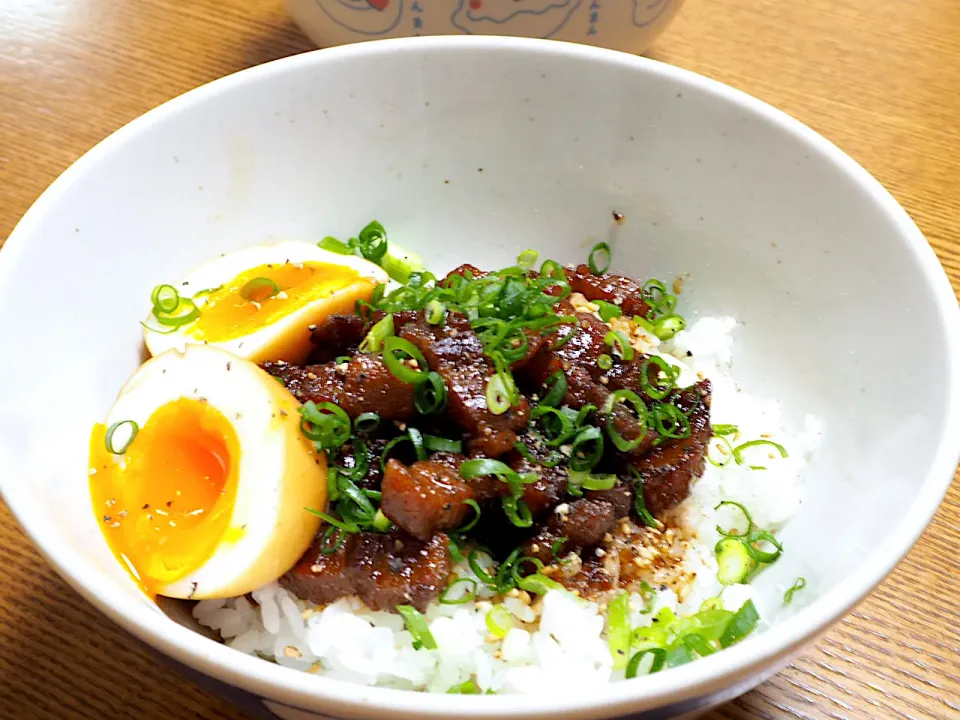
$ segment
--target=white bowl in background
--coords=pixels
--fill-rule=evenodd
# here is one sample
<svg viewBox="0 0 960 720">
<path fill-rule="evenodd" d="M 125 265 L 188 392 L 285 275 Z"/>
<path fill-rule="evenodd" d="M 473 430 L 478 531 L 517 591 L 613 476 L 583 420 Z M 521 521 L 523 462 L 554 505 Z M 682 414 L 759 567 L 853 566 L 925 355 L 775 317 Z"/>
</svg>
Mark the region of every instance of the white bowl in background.
<svg viewBox="0 0 960 720">
<path fill-rule="evenodd" d="M 930 520 L 950 481 L 960 452 L 960 313 L 949 283 L 920 232 L 893 198 L 856 163 L 813 131 L 758 100 L 698 75 L 650 60 L 584 46 L 531 40 L 451 37 L 386 41 L 304 54 L 238 73 L 177 98 L 129 124 L 85 155 L 44 193 L 14 231 L 0 256 L 0 488 L 9 507 L 56 570 L 89 601 L 131 633 L 244 703 L 284 718 L 430 719 L 680 717 L 716 705 L 758 684 L 864 597 L 905 554 Z M 810 411 L 824 420 L 824 442 L 807 473 L 805 504 L 783 533 L 786 555 L 756 581 L 758 593 L 771 597 L 798 575 L 807 577 L 806 606 L 729 650 L 662 674 L 590 691 L 562 686 L 548 697 L 432 695 L 365 687 L 300 673 L 236 652 L 177 623 L 141 594 L 107 549 L 90 507 L 86 476 L 89 432 L 142 359 L 140 321 L 150 290 L 217 254 L 274 238 L 311 239 L 354 232 L 375 216 L 395 240 L 419 252 L 438 271 L 467 260 L 489 266 L 508 263 L 520 249 L 535 247 L 563 262 L 579 260 L 600 237 L 614 244 L 614 269 L 634 277 L 690 275 L 681 300 L 688 314 L 731 314 L 744 322 L 737 335 L 736 373 L 748 390 L 782 399 L 794 426 Z M 627 216 L 622 227 L 611 220 L 614 210 Z"/>
<path fill-rule="evenodd" d="M 378 0 L 285 0 L 288 11 L 300 28 L 321 48 L 366 40 L 427 35 L 500 35 L 559 40 L 582 43 L 633 53 L 645 52 L 678 13 L 683 0 L 530 0 Z"/>
</svg>

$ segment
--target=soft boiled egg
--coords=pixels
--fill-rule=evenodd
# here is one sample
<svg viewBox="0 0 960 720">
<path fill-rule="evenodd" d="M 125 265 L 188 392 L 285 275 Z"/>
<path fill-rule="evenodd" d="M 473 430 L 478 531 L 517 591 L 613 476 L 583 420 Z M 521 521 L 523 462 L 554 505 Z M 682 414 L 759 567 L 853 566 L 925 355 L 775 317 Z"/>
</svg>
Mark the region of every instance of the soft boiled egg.
<svg viewBox="0 0 960 720">
<path fill-rule="evenodd" d="M 309 327 L 331 314 L 353 312 L 357 300 L 369 300 L 376 285 L 388 282 L 388 276 L 380 267 L 360 257 L 333 253 L 306 242 L 287 241 L 276 244 L 256 246 L 224 255 L 198 268 L 177 284 L 159 286 L 154 290 L 152 310 L 145 321 L 145 345 L 154 357 L 172 348 L 181 349 L 190 344 L 217 346 L 255 362 L 283 360 L 298 363 L 305 360 L 311 348 Z"/>
<path fill-rule="evenodd" d="M 173 349 L 147 361 L 124 386 L 104 425 L 96 426 L 91 442 L 90 486 L 95 511 L 110 547 L 149 593 L 178 598 L 200 599 L 239 596 L 277 579 L 295 564 L 317 534 L 320 520 L 305 508 L 323 509 L 326 499 L 326 458 L 301 434 L 299 404 L 277 381 L 254 364 L 213 346 L 190 345 L 182 352 Z"/>
</svg>

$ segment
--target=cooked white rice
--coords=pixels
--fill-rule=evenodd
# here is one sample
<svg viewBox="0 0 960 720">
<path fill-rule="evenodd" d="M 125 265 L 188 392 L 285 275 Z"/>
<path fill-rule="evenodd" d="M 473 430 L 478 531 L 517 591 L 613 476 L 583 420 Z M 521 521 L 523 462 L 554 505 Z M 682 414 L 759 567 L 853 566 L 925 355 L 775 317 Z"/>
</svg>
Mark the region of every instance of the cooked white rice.
<svg viewBox="0 0 960 720">
<path fill-rule="evenodd" d="M 514 626 L 502 640 L 490 634 L 485 622 L 492 592 L 482 587 L 476 600 L 463 605 L 433 605 L 425 615 L 438 649 L 413 649 L 413 639 L 398 614 L 371 611 L 355 598 L 343 599 L 318 610 L 273 583 L 253 593 L 256 606 L 244 598 L 202 601 L 192 611 L 199 622 L 218 631 L 230 647 L 303 671 L 363 684 L 441 692 L 472 679 L 482 691 L 521 693 L 548 691 L 565 681 L 600 684 L 623 677 L 623 670 L 615 670 L 604 634 L 605 619 L 600 605 L 551 590 L 540 600 L 515 591 L 502 602 L 515 618 Z M 695 381 L 697 373 L 713 382 L 711 422 L 739 426 L 738 442 L 764 437 L 787 447 L 789 458 L 766 458 L 766 448 L 753 449 L 768 469 L 759 472 L 731 462 L 721 468 L 709 464 L 677 516 L 689 542 L 684 569 L 697 576 L 682 598 L 664 584 L 657 587 L 653 608 L 668 607 L 681 615 L 695 613 L 706 598 L 719 596 L 725 608 L 736 611 L 753 594 L 750 585 L 721 586 L 717 579 L 713 548 L 719 538 L 715 526 L 733 527 L 739 519 L 733 508 L 713 509 L 721 500 L 735 500 L 749 508 L 757 525 L 774 530 L 781 528 L 798 508 L 802 497 L 801 473 L 819 440 L 819 421 L 809 416 L 801 433 L 788 434 L 781 421 L 782 408 L 776 400 L 755 398 L 741 391 L 731 375 L 734 319 L 706 317 L 658 348 L 655 338 L 638 339 L 638 349 L 661 352 L 685 368 L 679 384 Z M 653 613 L 641 614 L 643 599 L 634 593 L 631 597 L 633 627 L 650 624 Z M 474 577 L 465 563 L 454 570 L 461 577 Z"/>
</svg>

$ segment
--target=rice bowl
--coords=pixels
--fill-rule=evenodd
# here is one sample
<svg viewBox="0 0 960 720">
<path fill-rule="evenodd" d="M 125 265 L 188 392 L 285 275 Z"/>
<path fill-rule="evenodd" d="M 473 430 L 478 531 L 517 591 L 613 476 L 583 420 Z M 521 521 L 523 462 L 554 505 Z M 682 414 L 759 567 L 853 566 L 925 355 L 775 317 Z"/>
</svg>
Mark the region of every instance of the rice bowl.
<svg viewBox="0 0 960 720">
<path fill-rule="evenodd" d="M 909 547 L 933 512 L 956 461 L 955 366 L 957 343 L 955 299 L 920 234 L 898 206 L 860 168 L 816 135 L 760 103 L 683 71 L 587 49 L 495 39 L 456 43 L 440 39 L 407 43 L 417 57 L 389 43 L 295 58 L 229 79 L 164 108 L 106 142 L 57 183 L 17 229 L 4 251 L 3 302 L 5 325 L 36 349 L 26 365 L 14 355 L 3 358 L 4 376 L 21 379 L 5 389 L 3 478 L 28 477 L 31 483 L 3 483 L 4 498 L 53 564 L 98 607 L 151 644 L 203 673 L 280 706 L 347 717 L 379 717 L 388 710 L 403 718 L 502 715 L 544 718 L 565 710 L 596 718 L 667 707 L 673 715 L 709 706 L 753 686 L 870 589 Z M 68 307 L 81 291 L 69 275 L 58 275 L 54 302 L 26 310 L 11 299 L 31 296 L 30 267 L 56 252 L 66 268 L 101 263 L 103 287 L 82 289 L 94 309 L 62 328 L 56 346 L 116 347 L 117 328 L 136 327 L 140 310 L 115 301 L 116 294 L 129 297 L 226 247 L 250 245 L 280 227 L 285 237 L 312 237 L 319 227 L 356 228 L 369 210 L 337 187 L 361 187 L 341 177 L 328 187 L 305 157 L 323 155 L 334 166 L 349 159 L 364 179 L 363 194 L 386 198 L 380 214 L 386 222 L 452 181 L 414 233 L 403 219 L 391 224 L 400 239 L 443 268 L 469 258 L 443 239 L 481 240 L 472 228 L 493 226 L 487 237 L 546 235 L 565 245 L 554 253 L 564 260 L 583 256 L 572 238 L 596 237 L 611 209 L 625 213 L 630 239 L 623 269 L 640 274 L 690 271 L 698 281 L 684 301 L 695 315 L 736 317 L 736 376 L 752 396 L 781 399 L 788 429 L 803 429 L 806 411 L 822 419 L 825 428 L 804 482 L 803 502 L 785 529 L 784 573 L 765 576 L 757 594 L 778 602 L 799 575 L 810 581 L 794 616 L 728 651 L 666 673 L 654 682 L 614 683 L 601 696 L 559 687 L 549 696 L 514 694 L 472 699 L 371 688 L 358 695 L 356 686 L 289 670 L 209 642 L 145 604 L 101 544 L 97 528 L 74 511 L 87 498 L 63 481 L 86 463 L 87 438 L 74 434 L 104 414 L 117 383 L 139 363 L 132 336 L 126 353 L 79 355 L 70 368 L 52 364 L 56 348 L 28 331 L 55 321 L 43 308 Z M 433 54 L 444 54 L 440 95 L 425 90 L 431 109 L 424 115 L 434 168 L 421 171 L 416 145 L 404 146 L 408 195 L 382 167 L 383 153 L 355 156 L 363 123 L 344 124 L 347 111 L 324 129 L 287 123 L 291 117 L 321 117 L 324 107 L 348 109 L 355 62 L 387 106 L 394 102 L 391 88 L 434 68 Z M 211 135 L 183 133 L 181 123 L 200 123 L 201 114 L 249 137 L 269 138 L 273 152 L 258 158 L 253 189 L 263 201 L 220 225 L 205 226 L 226 186 L 208 179 L 206 195 L 174 191 L 173 205 L 184 212 L 164 213 L 162 224 L 130 223 L 152 215 L 151 200 L 180 185 L 163 163 L 170 155 L 189 156 L 216 175 L 230 164 Z M 64 408 L 62 452 L 52 454 L 27 431 L 45 425 L 36 405 L 51 397 L 35 379 L 53 374 L 77 389 L 73 403 Z M 895 365 L 875 341 L 893 321 L 909 345 L 928 348 L 908 376 L 913 392 L 894 413 L 886 387 Z M 535 102 L 554 119 L 531 137 L 520 122 L 498 140 L 483 129 L 496 127 L 478 109 L 523 101 L 530 83 L 544 82 Z M 482 82 L 459 86 L 468 65 L 480 72 L 515 72 L 496 102 L 480 103 L 458 128 L 428 124 L 490 88 Z M 491 169 L 521 161 L 561 179 L 552 203 L 523 176 L 490 194 Z M 596 143 L 587 129 L 619 117 L 614 98 L 648 131 L 636 146 Z M 120 216 L 103 212 L 105 195 L 129 187 L 130 203 Z M 320 75 L 330 84 L 324 98 L 305 99 L 291 89 L 314 84 Z M 462 158 L 461 130 L 481 134 L 483 151 Z M 575 136 L 585 148 L 572 165 L 541 145 L 570 148 Z M 562 111 L 574 85 L 582 106 L 610 111 L 586 115 Z M 146 267 L 129 237 L 166 250 Z M 504 262 L 518 250 L 498 238 L 485 251 Z M 79 228 L 87 244 L 61 244 L 67 225 Z M 668 210 L 648 201 L 653 194 L 686 199 Z M 386 114 L 387 135 L 407 126 L 405 115 Z M 892 453 L 895 436 L 910 438 L 914 453 Z M 275 180 L 296 175 L 305 195 Z M 367 72 L 386 59 L 399 74 Z M 584 66 L 599 83 L 573 83 Z M 461 157 L 462 176 L 449 172 L 452 157 Z M 243 95 L 256 85 L 257 103 L 244 105 Z M 829 540 L 815 531 L 825 521 L 834 529 Z M 606 182 L 612 172 L 631 200 Z M 879 288 L 900 287 L 895 304 Z M 303 216 L 314 198 L 332 199 Z M 336 129 L 337 143 L 325 143 L 326 131 Z M 871 257 L 870 273 L 853 272 Z M 480 47 L 491 55 L 475 64 Z M 150 166 L 160 175 L 132 172 Z M 273 107 L 289 113 L 272 120 Z M 866 471 L 869 487 L 856 481 Z"/>
</svg>

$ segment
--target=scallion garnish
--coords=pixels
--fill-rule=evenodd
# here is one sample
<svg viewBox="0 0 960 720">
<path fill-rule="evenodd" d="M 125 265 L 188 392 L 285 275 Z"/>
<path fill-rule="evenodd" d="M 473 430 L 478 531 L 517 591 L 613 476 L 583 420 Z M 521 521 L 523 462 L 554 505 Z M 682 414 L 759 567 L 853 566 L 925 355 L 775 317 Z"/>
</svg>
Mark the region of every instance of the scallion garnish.
<svg viewBox="0 0 960 720">
<path fill-rule="evenodd" d="M 560 560 L 560 554 L 562 551 L 564 545 L 568 539 L 567 537 L 560 537 L 553 541 L 551 545 L 551 554 L 554 561 L 559 562 Z"/>
<path fill-rule="evenodd" d="M 441 594 L 438 600 L 441 604 L 450 605 L 456 605 L 465 604 L 476 598 L 478 586 L 477 581 L 471 578 L 459 578 L 450 583 Z"/>
<path fill-rule="evenodd" d="M 751 447 L 767 445 L 772 447 L 777 450 L 782 458 L 788 458 L 787 450 L 781 445 L 770 440 L 759 439 L 746 442 L 733 448 L 733 457 L 736 463 L 742 465 L 745 461 L 743 457 L 743 451 Z M 749 465 L 750 469 L 759 470 L 766 469 L 765 466 Z"/>
<path fill-rule="evenodd" d="M 792 602 L 794 594 L 798 591 L 803 589 L 806 585 L 806 581 L 804 577 L 798 577 L 791 587 L 784 593 L 784 603 L 788 605 Z"/>
<path fill-rule="evenodd" d="M 499 415 L 505 413 L 511 406 L 510 395 L 507 388 L 504 374 L 498 373 L 490 378 L 487 383 L 485 397 L 488 410 L 495 415 Z"/>
<path fill-rule="evenodd" d="M 631 646 L 632 629 L 630 622 L 629 593 L 623 592 L 609 603 L 607 613 L 607 639 L 609 648 L 614 659 L 614 668 L 618 669 L 626 666 L 629 660 L 628 654 Z"/>
<path fill-rule="evenodd" d="M 652 660 L 651 664 L 646 668 L 643 674 L 652 674 L 660 671 L 665 666 L 667 653 L 665 649 L 661 648 L 650 648 L 641 651 L 633 655 L 627 665 L 625 672 L 625 679 L 631 679 L 636 678 L 639 672 L 642 661 L 649 656 Z"/>
<path fill-rule="evenodd" d="M 611 251 L 609 245 L 605 242 L 599 242 L 593 246 L 588 257 L 588 265 L 592 273 L 596 275 L 601 275 L 607 272 L 611 263 Z"/>
<path fill-rule="evenodd" d="M 539 404 L 544 406 L 553 407 L 558 407 L 562 402 L 567 391 L 568 385 L 567 379 L 562 371 L 558 371 L 549 377 L 546 384 L 547 392 L 541 399 Z"/>
<path fill-rule="evenodd" d="M 520 589 L 533 594 L 542 595 L 551 590 L 564 590 L 564 586 L 540 573 L 534 573 L 521 579 L 518 585 Z"/>
<path fill-rule="evenodd" d="M 124 420 L 111 424 L 105 433 L 105 444 L 107 451 L 113 454 L 121 455 L 125 453 L 136 437 L 139 431 L 139 426 L 134 420 Z M 119 444 L 115 443 L 115 437 L 119 438 Z"/>
<path fill-rule="evenodd" d="M 654 407 L 650 414 L 653 420 L 652 425 L 659 435 L 666 438 L 685 438 L 690 436 L 691 432 L 689 418 L 678 407 L 668 404 L 659 404 Z"/>
<path fill-rule="evenodd" d="M 371 434 L 380 424 L 381 419 L 379 414 L 375 412 L 365 412 L 357 416 L 353 422 L 353 429 L 356 434 Z"/>
<path fill-rule="evenodd" d="M 594 300 L 593 303 L 598 306 L 598 314 L 603 322 L 608 322 L 614 318 L 621 317 L 623 314 L 621 307 L 612 303 L 601 300 Z"/>
<path fill-rule="evenodd" d="M 597 365 L 601 370 L 605 371 L 610 370 L 613 366 L 613 359 L 610 355 L 606 354 L 600 354 L 597 359 Z"/>
<path fill-rule="evenodd" d="M 636 485 L 634 495 L 634 507 L 637 515 L 645 525 L 656 528 L 661 526 L 660 522 L 654 518 L 647 508 L 645 503 L 644 494 L 644 483 L 641 473 L 634 467 L 630 467 L 631 471 L 634 476 Z"/>
<path fill-rule="evenodd" d="M 319 450 L 327 450 L 341 448 L 351 436 L 351 422 L 349 416 L 338 406 L 330 402 L 316 403 L 309 401 L 300 407 L 301 421 L 301 430 L 306 437 L 314 442 Z"/>
<path fill-rule="evenodd" d="M 497 584 L 494 576 L 487 573 L 479 563 L 477 559 L 481 553 L 492 559 L 492 554 L 487 548 L 479 547 L 471 550 L 467 558 L 468 564 L 472 572 L 483 584 L 491 589 L 496 589 Z"/>
<path fill-rule="evenodd" d="M 151 295 L 151 300 L 154 310 L 164 314 L 168 314 L 173 312 L 177 309 L 180 299 L 179 293 L 173 286 L 166 284 L 155 286 Z"/>
<path fill-rule="evenodd" d="M 728 556 L 732 575 L 736 575 L 735 569 L 743 562 L 741 558 L 744 553 L 750 557 L 756 564 L 769 564 L 775 562 L 781 555 L 783 551 L 783 545 L 768 531 L 756 526 L 749 512 L 742 504 L 731 501 L 723 501 L 716 506 L 715 510 L 725 505 L 734 506 L 742 512 L 747 522 L 747 529 L 743 532 L 726 532 L 718 525 L 716 530 L 722 537 L 715 549 L 718 555 L 718 563 L 721 552 Z M 760 543 L 767 543 L 774 547 L 773 551 L 761 550 Z M 732 546 L 734 542 L 742 546 L 742 551 L 734 551 Z M 742 579 L 732 582 L 740 582 Z"/>
<path fill-rule="evenodd" d="M 319 248 L 342 255 L 349 255 L 354 254 L 354 250 L 347 244 L 332 236 L 327 236 L 317 243 Z"/>
<path fill-rule="evenodd" d="M 679 369 L 671 365 L 660 356 L 652 355 L 645 359 L 641 367 L 640 378 L 641 389 L 650 399 L 659 400 L 666 398 L 676 386 L 676 381 L 679 376 Z"/>
<path fill-rule="evenodd" d="M 394 336 L 384 338 L 382 346 L 384 363 L 389 371 L 400 381 L 410 384 L 417 384 L 427 379 L 427 363 L 419 349 L 406 339 Z M 397 356 L 397 352 L 410 358 L 406 361 Z M 411 363 L 416 363 L 419 369 L 413 369 Z"/>
<path fill-rule="evenodd" d="M 569 466 L 572 471 L 588 471 L 593 469 L 603 456 L 604 446 L 602 431 L 594 426 L 588 426 L 579 431 L 572 442 Z"/>
<path fill-rule="evenodd" d="M 437 644 L 430 631 L 429 627 L 423 615 L 411 605 L 398 605 L 396 608 L 397 612 L 403 617 L 406 629 L 413 637 L 413 644 L 415 649 L 437 649 Z"/>
<path fill-rule="evenodd" d="M 731 424 L 714 424 L 711 428 L 714 435 L 719 436 L 735 435 L 739 430 L 738 426 Z"/>
<path fill-rule="evenodd" d="M 485 620 L 486 627 L 491 634 L 498 638 L 504 639 L 514 625 L 514 616 L 501 604 L 497 604 L 486 613 Z"/>
<path fill-rule="evenodd" d="M 520 253 L 517 258 L 517 265 L 525 270 L 529 270 L 537 260 L 540 254 L 536 250 L 528 249 Z"/>
<path fill-rule="evenodd" d="M 426 375 L 424 381 L 418 384 L 414 392 L 414 404 L 417 411 L 421 414 L 426 415 L 439 412 L 445 407 L 447 399 L 447 389 L 443 379 L 436 371 L 429 371 Z"/>
<path fill-rule="evenodd" d="M 392 523 L 381 510 L 378 508 L 374 514 L 371 524 L 373 529 L 379 532 L 387 532 L 392 527 Z"/>
<path fill-rule="evenodd" d="M 501 503 L 505 514 L 512 524 L 518 527 L 523 528 L 530 527 L 533 521 L 532 514 L 528 506 L 522 499 L 512 496 L 506 496 L 502 498 Z"/>
<path fill-rule="evenodd" d="M 618 450 L 622 452 L 628 452 L 639 446 L 643 442 L 648 424 L 648 410 L 640 397 L 635 392 L 625 389 L 619 389 L 610 394 L 601 410 L 601 414 L 607 415 L 606 429 L 609 437 Z M 637 436 L 632 439 L 625 439 L 614 426 L 614 407 L 619 403 L 626 403 L 632 405 L 636 413 L 638 428 Z"/>
<path fill-rule="evenodd" d="M 379 352 L 383 347 L 383 343 L 385 339 L 394 335 L 394 323 L 392 314 L 388 314 L 372 326 L 361 342 L 358 349 L 362 353 L 372 353 Z"/>
<path fill-rule="evenodd" d="M 383 226 L 378 221 L 372 221 L 360 231 L 358 238 L 358 244 L 361 255 L 366 259 L 379 265 L 387 252 L 388 246 L 386 232 Z"/>
<path fill-rule="evenodd" d="M 619 357 L 626 361 L 631 361 L 634 357 L 635 351 L 631 344 L 629 339 L 623 332 L 614 330 L 607 333 L 604 337 L 604 342 L 612 347 Z"/>
<path fill-rule="evenodd" d="M 661 340 L 668 340 L 672 338 L 679 332 L 685 328 L 685 321 L 683 317 L 675 314 L 656 319 L 652 324 L 652 332 Z"/>
<path fill-rule="evenodd" d="M 434 325 L 440 324 L 444 319 L 446 312 L 446 307 L 443 303 L 436 299 L 432 299 L 424 306 L 425 319 L 427 323 Z"/>
<path fill-rule="evenodd" d="M 454 440 L 424 433 L 423 436 L 423 445 L 428 451 L 435 452 L 455 453 L 459 454 L 463 452 L 463 444 L 461 440 Z"/>
<path fill-rule="evenodd" d="M 463 526 L 457 529 L 455 533 L 459 535 L 465 533 L 474 528 L 479 521 L 481 516 L 481 509 L 478 503 L 473 499 L 468 499 L 462 502 L 471 507 L 474 511 L 473 518 Z"/>
<path fill-rule="evenodd" d="M 448 694 L 480 694 L 480 690 L 473 680 L 468 680 L 460 684 L 452 686 L 445 692 Z"/>
<path fill-rule="evenodd" d="M 277 295 L 281 290 L 279 286 L 271 279 L 264 277 L 258 277 L 252 279 L 243 285 L 239 291 L 240 296 L 246 301 L 260 303 Z"/>
<path fill-rule="evenodd" d="M 726 585 L 744 582 L 757 567 L 757 563 L 747 550 L 745 544 L 737 538 L 729 537 L 723 537 L 714 548 L 718 565 L 717 577 L 720 583 Z"/>
<path fill-rule="evenodd" d="M 726 648 L 740 641 L 752 632 L 755 628 L 759 621 L 759 615 L 752 600 L 747 600 L 741 608 L 735 613 L 719 639 L 721 647 Z"/>
</svg>

